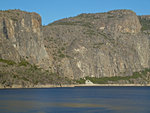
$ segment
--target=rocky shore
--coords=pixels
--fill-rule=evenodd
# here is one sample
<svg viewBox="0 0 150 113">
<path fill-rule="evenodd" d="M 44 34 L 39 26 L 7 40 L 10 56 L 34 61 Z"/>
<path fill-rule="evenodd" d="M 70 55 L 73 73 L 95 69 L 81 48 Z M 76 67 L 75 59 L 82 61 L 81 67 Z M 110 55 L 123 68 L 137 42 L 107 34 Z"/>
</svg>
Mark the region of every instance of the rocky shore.
<svg viewBox="0 0 150 113">
<path fill-rule="evenodd" d="M 1 85 L 0 84 L 0 89 L 9 89 L 24 88 L 50 88 L 65 87 L 94 87 L 95 86 L 102 87 L 106 86 L 111 87 L 115 86 L 116 87 L 137 87 L 150 86 L 150 84 L 74 84 L 66 85 L 68 84 L 64 85 L 66 84 L 62 85 L 56 85 L 48 84 L 46 85 L 40 85 L 28 86 L 24 87 L 20 85 L 12 85 L 10 88 L 9 86 L 5 87 Z"/>
</svg>

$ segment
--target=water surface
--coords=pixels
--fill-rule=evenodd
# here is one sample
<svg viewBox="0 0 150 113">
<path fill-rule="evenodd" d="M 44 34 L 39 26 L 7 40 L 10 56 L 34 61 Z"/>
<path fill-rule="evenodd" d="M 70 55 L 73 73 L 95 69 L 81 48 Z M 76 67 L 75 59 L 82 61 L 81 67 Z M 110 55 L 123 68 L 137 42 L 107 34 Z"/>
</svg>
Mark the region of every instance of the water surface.
<svg viewBox="0 0 150 113">
<path fill-rule="evenodd" d="M 0 113 L 150 113 L 150 87 L 77 87 L 73 88 L 56 88 L 34 89 L 6 89 L 0 90 Z"/>
</svg>

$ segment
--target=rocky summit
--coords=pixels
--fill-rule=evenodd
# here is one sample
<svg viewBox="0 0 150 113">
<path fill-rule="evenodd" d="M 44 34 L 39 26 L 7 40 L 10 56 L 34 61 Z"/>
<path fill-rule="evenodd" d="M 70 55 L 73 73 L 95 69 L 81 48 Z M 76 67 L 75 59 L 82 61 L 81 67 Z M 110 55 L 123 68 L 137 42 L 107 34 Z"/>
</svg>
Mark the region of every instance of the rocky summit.
<svg viewBox="0 0 150 113">
<path fill-rule="evenodd" d="M 2 86 L 11 86 L 14 84 L 18 84 L 24 86 L 38 84 L 64 84 L 79 83 L 83 82 L 87 79 L 97 83 L 114 83 L 142 83 L 146 84 L 150 82 L 149 70 L 150 66 L 150 16 L 148 15 L 141 16 L 137 16 L 136 13 L 130 10 L 115 10 L 104 13 L 88 14 L 81 14 L 75 17 L 72 17 L 59 20 L 44 26 L 41 25 L 41 17 L 36 13 L 31 13 L 18 10 L 8 10 L 6 11 L 0 11 L 0 79 Z"/>
</svg>

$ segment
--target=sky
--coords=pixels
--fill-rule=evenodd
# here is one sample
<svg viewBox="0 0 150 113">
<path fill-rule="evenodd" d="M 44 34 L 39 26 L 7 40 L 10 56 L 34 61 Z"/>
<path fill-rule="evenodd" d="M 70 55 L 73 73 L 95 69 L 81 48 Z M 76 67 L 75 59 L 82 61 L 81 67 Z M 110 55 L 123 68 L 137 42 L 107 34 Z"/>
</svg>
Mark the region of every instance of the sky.
<svg viewBox="0 0 150 113">
<path fill-rule="evenodd" d="M 0 0 L 0 10 L 16 9 L 20 9 L 24 11 L 32 12 L 36 12 L 41 15 L 42 19 L 42 24 L 45 25 L 46 25 L 52 22 L 63 18 L 72 17 L 82 13 L 95 13 L 106 12 L 111 10 L 122 9 L 128 9 L 132 10 L 138 14 L 136 15 L 150 15 L 150 0 Z"/>
</svg>

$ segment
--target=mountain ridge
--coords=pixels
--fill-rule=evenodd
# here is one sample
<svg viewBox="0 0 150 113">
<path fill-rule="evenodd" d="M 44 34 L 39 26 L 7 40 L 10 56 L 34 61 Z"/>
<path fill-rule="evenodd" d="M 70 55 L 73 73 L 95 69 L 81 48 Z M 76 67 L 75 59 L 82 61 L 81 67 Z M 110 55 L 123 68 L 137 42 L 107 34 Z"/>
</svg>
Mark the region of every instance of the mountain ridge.
<svg viewBox="0 0 150 113">
<path fill-rule="evenodd" d="M 114 77 L 119 76 L 124 77 L 133 75 L 134 72 L 139 72 L 145 69 L 149 69 L 150 65 L 149 52 L 150 48 L 149 35 L 150 26 L 149 23 L 149 15 L 143 16 L 137 16 L 136 13 L 130 10 L 114 10 L 107 12 L 103 13 L 89 14 L 81 14 L 77 16 L 63 19 L 56 21 L 45 26 L 41 26 L 41 17 L 36 13 L 30 13 L 18 10 L 10 10 L 6 11 L 0 11 L 0 47 L 1 45 L 0 56 L 1 61 L 0 64 L 1 80 L 4 85 L 8 82 L 12 84 L 34 84 L 33 81 L 37 84 L 43 84 L 49 83 L 56 84 L 73 83 L 77 80 L 84 78 L 91 77 L 87 79 L 93 78 Z M 131 78 L 133 83 L 149 83 L 149 79 L 146 80 L 142 79 Z M 42 74 L 46 70 L 49 72 L 43 76 L 45 81 L 45 77 L 48 77 L 47 83 L 40 80 L 40 76 L 42 80 Z M 38 79 L 35 78 L 34 71 L 35 74 L 39 73 Z M 13 75 L 12 77 L 5 71 L 9 71 Z M 63 79 L 62 83 L 59 79 L 59 83 L 56 80 L 61 78 Z M 128 83 L 129 79 L 121 82 L 124 83 Z M 22 70 L 24 66 L 25 71 L 21 74 Z M 12 62 L 17 63 L 9 66 Z M 18 74 L 14 76 L 15 70 Z M 28 74 L 28 70 L 33 70 Z M 33 73 L 33 78 L 29 76 Z M 34 66 L 37 66 L 33 72 Z M 109 81 L 109 83 L 114 83 L 113 81 Z M 145 75 L 149 78 L 149 74 Z M 16 68 L 18 64 L 20 67 Z M 22 78 L 26 78 L 23 81 Z M 52 82 L 51 77 L 54 81 Z M 42 70 L 37 70 L 42 68 Z"/>
</svg>

